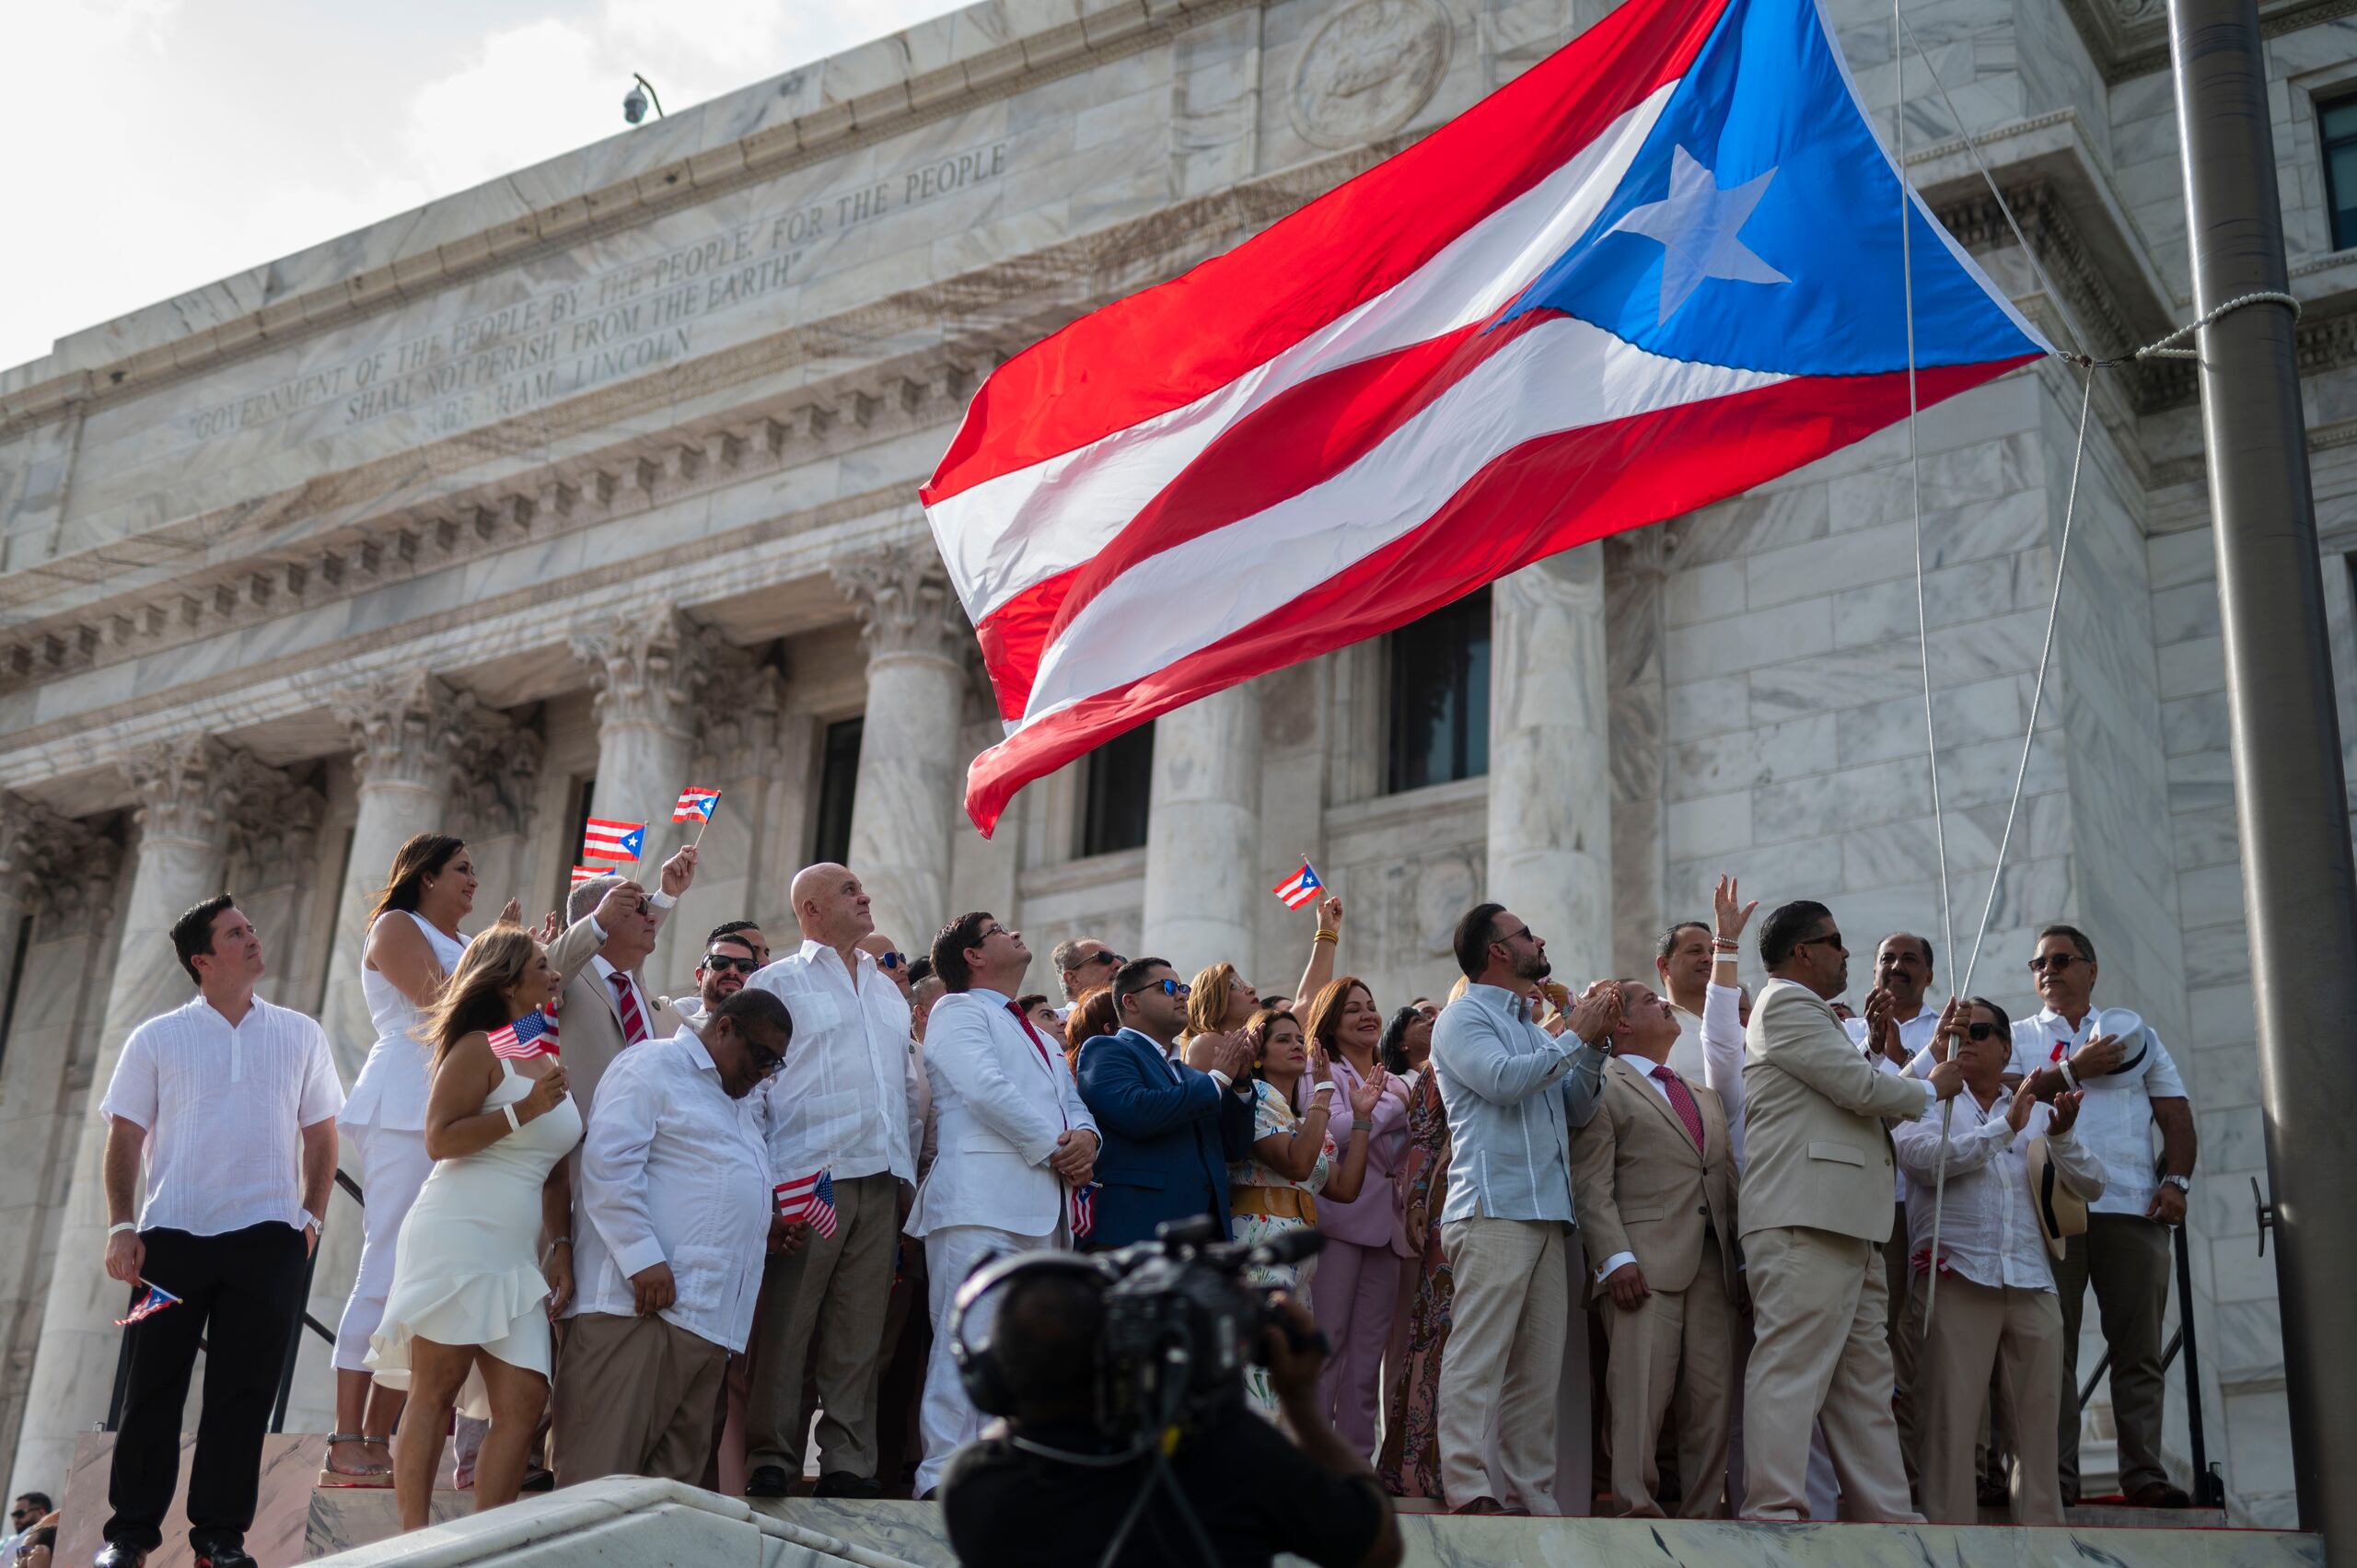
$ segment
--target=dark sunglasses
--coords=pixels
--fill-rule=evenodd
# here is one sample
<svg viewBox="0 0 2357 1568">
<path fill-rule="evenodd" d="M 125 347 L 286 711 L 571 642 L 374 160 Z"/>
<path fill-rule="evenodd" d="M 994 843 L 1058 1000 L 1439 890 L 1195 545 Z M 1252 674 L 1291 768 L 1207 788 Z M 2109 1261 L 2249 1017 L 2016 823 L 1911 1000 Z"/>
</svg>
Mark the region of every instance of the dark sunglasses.
<svg viewBox="0 0 2357 1568">
<path fill-rule="evenodd" d="M 749 1040 L 746 1042 L 758 1077 L 766 1077 L 773 1074 L 783 1065 L 783 1054 L 769 1050 Z"/>
<path fill-rule="evenodd" d="M 1970 1024 L 1965 1031 L 1968 1039 L 1974 1041 L 1985 1041 L 1999 1035 L 1999 1027 L 1991 1023 L 1976 1021 Z"/>
<path fill-rule="evenodd" d="M 1816 945 L 1827 945 L 1838 947 L 1845 947 L 1840 935 L 1838 930 L 1820 936 L 1804 939 L 1794 944 L 1796 947 Z"/>
<path fill-rule="evenodd" d="M 1074 970 L 1099 962 L 1117 969 L 1127 963 L 1126 958 L 1109 950 L 1088 956 L 1081 959 L 1073 966 Z"/>
<path fill-rule="evenodd" d="M 757 960 L 750 957 L 740 958 L 718 953 L 706 953 L 703 958 L 703 966 L 708 970 L 718 971 L 733 971 L 749 976 L 756 972 L 760 966 Z"/>
<path fill-rule="evenodd" d="M 882 954 L 877 956 L 876 960 L 879 968 L 888 970 L 897 970 L 905 962 L 903 956 L 896 950 L 888 949 Z"/>
<path fill-rule="evenodd" d="M 2034 974 L 2052 973 L 2061 974 L 2081 960 L 2078 955 L 2064 951 L 2032 958 L 2027 962 L 2027 968 Z"/>
</svg>

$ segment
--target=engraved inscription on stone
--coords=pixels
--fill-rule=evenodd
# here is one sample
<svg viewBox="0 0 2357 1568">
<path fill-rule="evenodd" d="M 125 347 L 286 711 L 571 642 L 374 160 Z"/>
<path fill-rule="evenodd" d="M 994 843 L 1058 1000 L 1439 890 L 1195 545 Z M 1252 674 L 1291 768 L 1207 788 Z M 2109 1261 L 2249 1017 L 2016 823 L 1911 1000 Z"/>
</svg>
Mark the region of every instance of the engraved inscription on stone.
<svg viewBox="0 0 2357 1568">
<path fill-rule="evenodd" d="M 802 280 L 805 252 L 843 232 L 1004 177 L 1008 144 L 998 140 L 770 211 L 700 240 L 435 327 L 412 337 L 182 416 L 186 435 L 200 443 L 287 417 L 318 404 L 335 404 L 332 430 L 340 434 L 397 414 L 414 417 L 427 436 L 446 435 L 668 365 L 694 353 L 695 327 Z"/>
<path fill-rule="evenodd" d="M 1305 139 L 1319 146 L 1342 149 L 1385 135 L 1406 124 L 1430 99 L 1447 64 L 1452 37 L 1451 19 L 1434 0 L 1362 0 L 1329 17 L 1311 36 L 1295 65 L 1288 99 L 1295 126 Z"/>
</svg>

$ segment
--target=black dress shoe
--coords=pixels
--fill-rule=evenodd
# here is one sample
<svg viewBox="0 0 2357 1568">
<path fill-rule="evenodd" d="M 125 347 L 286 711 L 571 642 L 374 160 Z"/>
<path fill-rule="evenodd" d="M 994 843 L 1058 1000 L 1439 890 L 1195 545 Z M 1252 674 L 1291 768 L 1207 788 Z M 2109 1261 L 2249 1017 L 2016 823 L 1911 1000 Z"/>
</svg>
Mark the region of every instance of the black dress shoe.
<svg viewBox="0 0 2357 1568">
<path fill-rule="evenodd" d="M 121 1542 L 109 1541 L 105 1543 L 93 1560 L 93 1568 L 143 1568 L 146 1556 L 145 1552 Z"/>
<path fill-rule="evenodd" d="M 535 1466 L 528 1469 L 519 1485 L 519 1491 L 525 1493 L 547 1493 L 553 1490 L 556 1479 L 549 1469 Z"/>
<path fill-rule="evenodd" d="M 217 1544 L 210 1547 L 197 1548 L 192 1560 L 192 1568 L 257 1568 L 256 1561 L 238 1544 Z"/>
<path fill-rule="evenodd" d="M 748 1479 L 745 1495 L 753 1498 L 782 1498 L 788 1495 L 789 1479 L 784 1468 L 774 1465 L 763 1465 L 753 1469 Z"/>
<path fill-rule="evenodd" d="M 877 1499 L 882 1496 L 880 1484 L 874 1479 L 845 1471 L 823 1472 L 814 1490 L 814 1495 L 820 1497 L 862 1500 Z"/>
</svg>

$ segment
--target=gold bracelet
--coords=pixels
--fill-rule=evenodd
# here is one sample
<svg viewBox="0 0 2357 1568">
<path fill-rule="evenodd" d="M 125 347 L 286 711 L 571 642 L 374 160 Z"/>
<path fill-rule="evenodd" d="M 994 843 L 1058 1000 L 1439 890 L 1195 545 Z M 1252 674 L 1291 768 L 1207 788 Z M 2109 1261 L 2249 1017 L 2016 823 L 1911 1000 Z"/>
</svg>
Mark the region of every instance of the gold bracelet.
<svg viewBox="0 0 2357 1568">
<path fill-rule="evenodd" d="M 1339 943 L 1338 934 L 1322 928 L 1313 933 L 1313 942 L 1319 942 Z"/>
</svg>

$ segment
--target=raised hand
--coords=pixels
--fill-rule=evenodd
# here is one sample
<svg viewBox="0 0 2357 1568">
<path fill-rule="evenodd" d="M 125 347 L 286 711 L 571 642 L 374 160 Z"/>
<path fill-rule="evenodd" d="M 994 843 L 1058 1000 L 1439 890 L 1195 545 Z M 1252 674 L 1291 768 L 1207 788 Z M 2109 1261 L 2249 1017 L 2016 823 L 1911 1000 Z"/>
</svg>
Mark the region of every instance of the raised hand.
<svg viewBox="0 0 2357 1568">
<path fill-rule="evenodd" d="M 529 1121 L 552 1109 L 565 1098 L 567 1091 L 567 1077 L 562 1065 L 552 1063 L 548 1074 L 536 1080 L 532 1086 L 515 1106 L 520 1121 Z"/>
<path fill-rule="evenodd" d="M 1739 887 L 1736 878 L 1723 874 L 1718 877 L 1713 895 L 1713 904 L 1717 936 L 1730 940 L 1738 938 L 1757 908 L 1758 900 L 1740 902 Z"/>
<path fill-rule="evenodd" d="M 1318 930 L 1338 934 L 1342 923 L 1343 905 L 1339 896 L 1329 895 L 1319 901 L 1317 912 Z"/>
<path fill-rule="evenodd" d="M 496 923 L 508 924 L 520 923 L 521 907 L 518 900 L 511 897 L 503 906 L 496 919 Z"/>
<path fill-rule="evenodd" d="M 610 935 L 621 927 L 623 921 L 636 917 L 646 896 L 644 887 L 632 879 L 624 878 L 607 891 L 594 912 L 598 927 Z"/>
<path fill-rule="evenodd" d="M 2031 1109 L 2036 1102 L 2035 1091 L 2026 1077 L 2017 1088 L 2009 1104 L 2006 1120 L 2014 1133 L 2017 1135 L 2025 1130 L 2030 1118 Z"/>
<path fill-rule="evenodd" d="M 2065 1090 L 2057 1094 L 2050 1105 L 2047 1133 L 2051 1136 L 2066 1133 L 2073 1129 L 2084 1098 L 2084 1092 L 2076 1090 Z M 2022 1088 L 2028 1090 L 2029 1081 L 2026 1078 Z"/>
<path fill-rule="evenodd" d="M 1962 1064 L 1952 1056 L 1935 1064 L 1928 1077 L 1939 1100 L 1952 1100 L 1964 1087 L 1964 1074 Z"/>
<path fill-rule="evenodd" d="M 1388 1073 L 1378 1063 L 1351 1094 L 1350 1104 L 1354 1121 L 1370 1119 L 1380 1101 L 1388 1079 Z"/>
<path fill-rule="evenodd" d="M 540 929 L 538 940 L 544 946 L 554 941 L 563 929 L 561 912 L 556 911 L 549 911 Z"/>
<path fill-rule="evenodd" d="M 1621 1018 L 1622 1004 L 1618 983 L 1608 981 L 1599 981 L 1591 985 L 1568 1010 L 1569 1029 L 1592 1047 L 1597 1045 L 1616 1030 Z"/>
<path fill-rule="evenodd" d="M 696 873 L 699 853 L 695 845 L 683 846 L 661 865 L 659 885 L 666 896 L 675 899 L 682 895 L 691 884 Z"/>
</svg>

